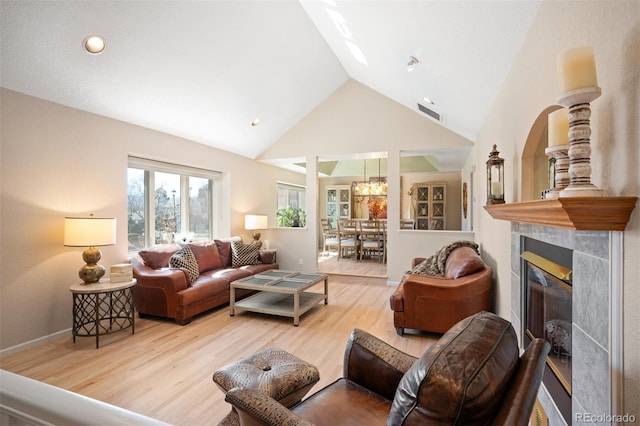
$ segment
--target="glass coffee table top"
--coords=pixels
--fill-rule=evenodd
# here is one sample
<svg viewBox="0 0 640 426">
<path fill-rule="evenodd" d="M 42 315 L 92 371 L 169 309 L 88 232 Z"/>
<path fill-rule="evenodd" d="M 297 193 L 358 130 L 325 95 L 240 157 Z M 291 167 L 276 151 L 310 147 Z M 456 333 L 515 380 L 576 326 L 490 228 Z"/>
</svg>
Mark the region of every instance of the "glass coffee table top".
<svg viewBox="0 0 640 426">
<path fill-rule="evenodd" d="M 269 277 L 264 278 L 256 276 L 251 276 L 253 277 L 249 277 L 242 280 L 243 283 L 261 286 L 263 286 L 271 284 L 274 282 L 274 278 L 267 278 Z"/>
<path fill-rule="evenodd" d="M 307 273 L 301 273 L 293 271 L 269 270 L 250 277 L 240 279 L 232 282 L 230 286 L 230 315 L 234 317 L 236 308 L 243 310 L 275 315 L 293 317 L 295 326 L 299 325 L 299 317 L 322 301 L 328 305 L 328 278 L 327 274 Z M 241 300 L 235 301 L 235 290 L 240 288 L 259 291 Z M 324 281 L 324 293 L 319 293 L 304 291 L 306 290 Z"/>
<path fill-rule="evenodd" d="M 285 277 L 296 274 L 296 272 L 272 269 L 267 271 L 256 274 L 256 275 L 275 278 L 280 278 Z"/>
</svg>

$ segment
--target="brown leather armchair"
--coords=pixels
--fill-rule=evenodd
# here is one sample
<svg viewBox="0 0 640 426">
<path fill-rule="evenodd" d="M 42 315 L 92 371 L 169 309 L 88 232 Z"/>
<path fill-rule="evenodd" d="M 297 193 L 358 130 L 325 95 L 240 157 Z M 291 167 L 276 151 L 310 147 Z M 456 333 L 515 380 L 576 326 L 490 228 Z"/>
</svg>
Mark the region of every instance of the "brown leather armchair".
<svg viewBox="0 0 640 426">
<path fill-rule="evenodd" d="M 482 312 L 459 322 L 417 359 L 396 349 L 362 330 L 355 329 L 349 338 L 345 352 L 342 377 L 289 409 L 256 389 L 234 388 L 227 393 L 225 400 L 233 405 L 238 412 L 241 425 L 311 425 L 315 424 L 384 425 L 425 425 L 464 424 L 527 425 L 533 408 L 545 366 L 549 345 L 544 339 L 534 339 L 520 358 L 516 334 L 511 324 L 506 320 L 492 313 Z"/>
<path fill-rule="evenodd" d="M 492 279 L 492 270 L 486 266 L 475 250 L 469 247 L 459 247 L 452 251 L 447 258 L 443 277 L 412 274 L 406 274 L 395 292 L 390 298 L 390 306 L 394 314 L 394 325 L 398 334 L 403 335 L 405 329 L 412 329 L 440 333 L 444 333 L 460 320 L 479 312 L 489 310 Z M 414 258 L 412 264 L 412 269 L 422 262 L 425 258 Z"/>
</svg>

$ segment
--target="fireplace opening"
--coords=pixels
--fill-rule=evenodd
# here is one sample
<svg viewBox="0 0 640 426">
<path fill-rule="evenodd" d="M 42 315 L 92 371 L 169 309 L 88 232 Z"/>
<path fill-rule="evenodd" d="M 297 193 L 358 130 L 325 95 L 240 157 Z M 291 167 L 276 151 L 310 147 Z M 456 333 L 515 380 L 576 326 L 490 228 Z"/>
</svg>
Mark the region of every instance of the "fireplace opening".
<svg viewBox="0 0 640 426">
<path fill-rule="evenodd" d="M 551 344 L 551 350 L 547 358 L 547 367 L 544 374 L 543 383 L 567 423 L 570 424 L 571 414 L 572 316 L 572 250 L 552 245 L 532 239 L 525 238 L 521 255 L 522 262 L 523 308 L 523 338 L 525 347 L 535 338 L 544 338 Z"/>
</svg>

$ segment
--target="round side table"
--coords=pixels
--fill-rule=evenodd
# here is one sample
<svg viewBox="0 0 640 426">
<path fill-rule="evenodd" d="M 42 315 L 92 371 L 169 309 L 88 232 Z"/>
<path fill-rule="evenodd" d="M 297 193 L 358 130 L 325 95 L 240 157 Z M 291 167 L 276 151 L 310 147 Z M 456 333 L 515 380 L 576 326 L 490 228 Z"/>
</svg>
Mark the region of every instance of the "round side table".
<svg viewBox="0 0 640 426">
<path fill-rule="evenodd" d="M 134 300 L 134 287 L 137 282 L 135 278 L 125 282 L 111 283 L 109 279 L 104 279 L 94 284 L 81 283 L 72 285 L 69 289 L 73 297 L 73 326 L 72 331 L 74 344 L 77 336 L 85 337 L 96 336 L 96 349 L 99 349 L 99 336 L 126 329 L 130 327 L 133 335 L 135 331 Z"/>
</svg>

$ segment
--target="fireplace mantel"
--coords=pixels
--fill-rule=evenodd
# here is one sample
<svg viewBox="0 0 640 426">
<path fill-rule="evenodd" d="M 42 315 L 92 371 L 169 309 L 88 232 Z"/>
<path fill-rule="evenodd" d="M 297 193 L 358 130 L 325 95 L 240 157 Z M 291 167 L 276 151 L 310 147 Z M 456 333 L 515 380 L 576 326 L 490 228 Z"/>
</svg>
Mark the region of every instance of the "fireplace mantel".
<svg viewBox="0 0 640 426">
<path fill-rule="evenodd" d="M 495 219 L 577 230 L 610 231 L 623 231 L 635 206 L 638 197 L 633 196 L 629 197 L 618 196 L 614 197 L 570 197 L 528 201 L 483 206 L 485 210 Z"/>
</svg>

